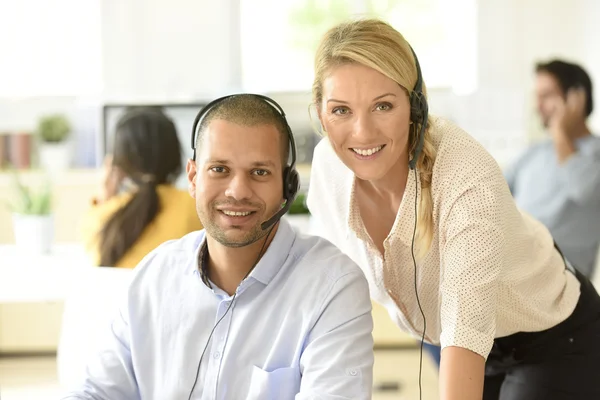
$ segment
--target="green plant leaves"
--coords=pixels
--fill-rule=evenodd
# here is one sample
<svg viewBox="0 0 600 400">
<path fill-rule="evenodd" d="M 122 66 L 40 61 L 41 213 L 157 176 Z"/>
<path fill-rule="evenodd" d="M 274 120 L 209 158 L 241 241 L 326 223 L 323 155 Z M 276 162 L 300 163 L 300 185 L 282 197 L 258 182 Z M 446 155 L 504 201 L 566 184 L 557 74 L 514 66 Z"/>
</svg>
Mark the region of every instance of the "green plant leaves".
<svg viewBox="0 0 600 400">
<path fill-rule="evenodd" d="M 15 201 L 8 203 L 8 208 L 14 213 L 26 215 L 47 215 L 51 213 L 52 209 L 52 193 L 50 184 L 47 182 L 40 188 L 35 189 L 22 183 L 17 174 L 15 174 L 13 187 L 15 192 Z"/>
<path fill-rule="evenodd" d="M 66 117 L 60 114 L 54 114 L 52 115 L 48 115 L 41 118 L 38 124 L 38 133 L 41 140 L 45 142 L 51 142 L 55 143 L 64 141 L 69 136 L 71 129 L 70 124 Z"/>
</svg>

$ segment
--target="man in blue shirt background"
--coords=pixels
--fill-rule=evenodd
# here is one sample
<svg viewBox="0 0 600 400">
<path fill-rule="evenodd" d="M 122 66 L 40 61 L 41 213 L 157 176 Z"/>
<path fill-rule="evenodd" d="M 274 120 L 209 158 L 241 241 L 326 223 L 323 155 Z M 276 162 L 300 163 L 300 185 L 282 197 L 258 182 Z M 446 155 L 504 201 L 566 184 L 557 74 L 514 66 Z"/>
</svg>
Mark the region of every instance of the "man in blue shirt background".
<svg viewBox="0 0 600 400">
<path fill-rule="evenodd" d="M 205 229 L 159 246 L 138 265 L 122 306 L 113 321 L 96 358 L 90 361 L 84 382 L 65 399 L 278 399 L 371 399 L 372 388 L 373 349 L 371 303 L 367 281 L 359 267 L 327 240 L 297 233 L 282 216 L 293 200 L 298 187 L 294 170 L 293 138 L 280 109 L 268 99 L 253 95 L 236 95 L 207 106 L 194 132 L 193 145 L 198 158 L 188 161 L 187 170 L 190 194 L 195 198 L 198 215 Z M 289 149 L 293 151 L 291 165 L 287 164 Z"/>
<path fill-rule="evenodd" d="M 537 111 L 550 137 L 546 140 L 529 147 L 507 170 L 505 174 L 508 184 L 518 206 L 547 226 L 567 259 L 586 276 L 591 277 L 596 261 L 596 256 L 600 242 L 600 137 L 593 136 L 587 124 L 587 118 L 593 110 L 592 82 L 587 73 L 578 65 L 559 60 L 547 62 L 536 66 L 536 89 Z"/>
</svg>

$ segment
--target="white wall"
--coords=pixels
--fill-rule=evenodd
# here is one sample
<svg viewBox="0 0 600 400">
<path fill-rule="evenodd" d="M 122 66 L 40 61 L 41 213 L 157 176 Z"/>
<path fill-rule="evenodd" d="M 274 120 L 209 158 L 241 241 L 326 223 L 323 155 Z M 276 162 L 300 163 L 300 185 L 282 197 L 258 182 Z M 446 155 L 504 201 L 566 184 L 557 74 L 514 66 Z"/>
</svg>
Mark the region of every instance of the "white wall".
<svg viewBox="0 0 600 400">
<path fill-rule="evenodd" d="M 574 23 L 579 24 L 579 34 L 583 41 L 581 45 L 581 59 L 591 75 L 594 86 L 594 98 L 595 110 L 590 119 L 590 123 L 596 135 L 600 135 L 600 46 L 597 41 L 600 36 L 600 27 L 598 23 L 600 15 L 600 1 L 596 0 L 582 0 Z"/>
<path fill-rule="evenodd" d="M 207 0 L 110 0 L 103 2 L 102 12 L 104 98 L 110 100 L 132 100 L 136 99 L 160 101 L 182 101 L 206 97 L 210 98 L 239 88 L 241 79 L 236 0 L 211 1 Z"/>
</svg>

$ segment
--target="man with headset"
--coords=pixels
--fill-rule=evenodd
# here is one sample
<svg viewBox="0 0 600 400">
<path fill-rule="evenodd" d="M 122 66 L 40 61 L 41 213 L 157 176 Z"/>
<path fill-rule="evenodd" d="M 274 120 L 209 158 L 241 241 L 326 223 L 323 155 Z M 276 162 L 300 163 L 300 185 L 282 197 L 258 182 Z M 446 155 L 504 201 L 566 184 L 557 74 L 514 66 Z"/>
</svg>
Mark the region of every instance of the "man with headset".
<svg viewBox="0 0 600 400">
<path fill-rule="evenodd" d="M 192 143 L 194 158 L 188 161 L 187 172 L 190 194 L 195 198 L 197 211 L 205 229 L 159 246 L 139 264 L 123 305 L 112 322 L 98 356 L 88 366 L 85 381 L 64 399 L 314 399 L 371 399 L 373 350 L 371 304 L 367 281 L 359 268 L 337 248 L 324 239 L 297 233 L 282 217 L 293 202 L 299 188 L 299 179 L 295 167 L 295 144 L 282 109 L 273 100 L 257 95 L 241 94 L 218 99 L 202 109 L 194 124 Z M 292 162 L 287 165 L 290 150 Z"/>
</svg>

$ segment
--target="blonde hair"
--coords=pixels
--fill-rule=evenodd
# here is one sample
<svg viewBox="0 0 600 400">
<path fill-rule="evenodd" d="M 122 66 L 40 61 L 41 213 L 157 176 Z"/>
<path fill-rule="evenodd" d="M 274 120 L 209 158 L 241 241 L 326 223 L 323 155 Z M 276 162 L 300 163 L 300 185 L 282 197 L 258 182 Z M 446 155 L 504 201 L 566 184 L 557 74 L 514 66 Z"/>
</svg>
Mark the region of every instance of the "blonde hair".
<svg viewBox="0 0 600 400">
<path fill-rule="evenodd" d="M 410 95 L 417 81 L 416 61 L 409 44 L 400 33 L 383 20 L 368 18 L 349 21 L 339 24 L 326 32 L 317 49 L 314 65 L 315 76 L 312 89 L 313 100 L 317 108 L 321 108 L 323 92 L 322 84 L 328 73 L 335 67 L 349 63 L 357 63 L 372 68 L 396 82 Z M 415 240 L 418 247 L 417 253 L 419 258 L 423 257 L 430 248 L 433 237 L 433 204 L 431 190 L 432 175 L 436 152 L 431 137 L 429 123 L 425 132 L 424 145 L 417 161 L 417 168 L 421 184 L 421 196 L 417 216 L 417 232 Z M 413 123 L 409 141 L 409 153 L 412 157 L 418 143 L 417 136 L 422 126 Z M 426 98 L 426 88 L 423 82 L 423 94 Z"/>
</svg>

